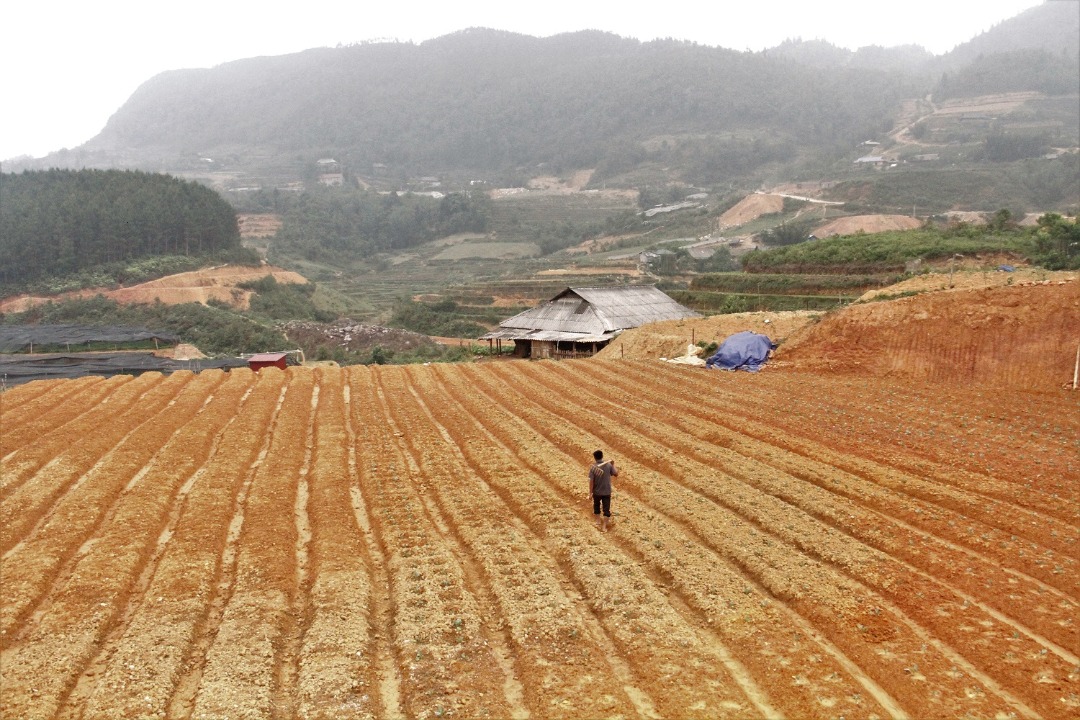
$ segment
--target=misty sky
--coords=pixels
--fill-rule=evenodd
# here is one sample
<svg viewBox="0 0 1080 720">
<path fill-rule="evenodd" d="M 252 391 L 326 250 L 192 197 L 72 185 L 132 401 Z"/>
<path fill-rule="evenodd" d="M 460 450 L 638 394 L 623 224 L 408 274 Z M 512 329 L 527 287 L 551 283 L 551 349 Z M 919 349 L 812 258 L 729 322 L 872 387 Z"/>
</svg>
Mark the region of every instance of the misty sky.
<svg viewBox="0 0 1080 720">
<path fill-rule="evenodd" d="M 939 55 L 1035 5 L 1041 0 L 906 0 L 902 2 L 868 2 L 864 0 L 717 0 L 670 3 L 602 3 L 578 0 L 427 1 L 349 0 L 186 0 L 166 3 L 155 0 L 13 0 L 0 11 L 0 160 L 23 155 L 41 156 L 64 147 L 74 148 L 98 134 L 108 119 L 144 81 L 164 70 L 212 66 L 240 58 L 291 53 L 305 49 L 381 39 L 419 42 L 470 27 L 490 27 L 541 37 L 582 29 L 597 29 L 643 40 L 669 37 L 711 46 L 758 51 L 792 38 L 823 39 L 850 49 L 871 45 L 918 44 Z"/>
</svg>

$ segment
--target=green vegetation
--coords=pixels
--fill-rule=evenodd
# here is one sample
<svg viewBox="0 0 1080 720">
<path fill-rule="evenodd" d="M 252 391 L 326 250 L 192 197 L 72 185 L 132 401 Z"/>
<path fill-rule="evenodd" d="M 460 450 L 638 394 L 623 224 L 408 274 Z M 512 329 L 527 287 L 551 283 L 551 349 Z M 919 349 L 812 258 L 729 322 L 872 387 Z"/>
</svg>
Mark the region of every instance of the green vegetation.
<svg viewBox="0 0 1080 720">
<path fill-rule="evenodd" d="M 336 314 L 319 309 L 312 300 L 317 288 L 315 284 L 278 283 L 272 275 L 242 284 L 238 287 L 256 292 L 250 299 L 250 315 L 265 322 L 292 320 L 312 320 L 322 322 L 330 322 L 338 318 Z"/>
<path fill-rule="evenodd" d="M 642 225 L 633 200 L 629 198 L 601 196 L 583 193 L 568 195 L 532 196 L 526 195 L 500 198 L 492 203 L 490 230 L 500 241 L 532 243 L 540 247 L 540 254 L 545 256 L 576 245 L 590 238 L 633 232 L 641 232 Z"/>
<path fill-rule="evenodd" d="M 452 193 L 438 200 L 425 195 L 364 192 L 352 189 L 318 187 L 295 197 L 278 195 L 275 210 L 282 215 L 283 225 L 275 237 L 272 249 L 274 256 L 295 256 L 322 263 L 343 264 L 372 257 L 377 254 L 408 249 L 441 237 L 463 232 L 484 232 L 490 219 L 489 201 L 484 193 Z"/>
<path fill-rule="evenodd" d="M 781 224 L 766 230 L 760 235 L 762 242 L 766 245 L 772 247 L 778 247 L 794 245 L 806 241 L 810 235 L 814 222 L 809 220 L 802 220 L 791 222 L 781 222 Z"/>
<path fill-rule="evenodd" d="M 389 324 L 394 327 L 400 327 L 428 335 L 440 337 L 477 337 L 487 332 L 486 328 L 473 322 L 460 318 L 458 304 L 452 300 L 446 299 L 435 303 L 421 303 L 405 300 L 399 301 L 395 306 Z"/>
<path fill-rule="evenodd" d="M 738 264 L 731 254 L 729 248 L 721 246 L 715 247 L 712 256 L 705 258 L 695 258 L 688 247 L 677 247 L 673 249 L 658 244 L 649 246 L 648 250 L 660 253 L 651 271 L 660 276 L 679 276 L 689 274 L 723 272 L 738 269 Z"/>
<path fill-rule="evenodd" d="M 112 118 L 95 145 L 82 151 L 84 157 L 97 158 L 105 147 L 122 147 L 142 157 L 206 168 L 191 147 L 212 158 L 214 169 L 242 168 L 254 178 L 273 178 L 285 172 L 300 178 L 319 157 L 332 157 L 341 163 L 347 182 L 354 174 L 379 175 L 400 188 L 402 180 L 450 168 L 459 185 L 477 177 L 499 186 L 511 186 L 534 174 L 557 174 L 575 168 L 598 168 L 595 182 L 609 181 L 642 167 L 680 168 L 701 182 L 725 182 L 802 153 L 809 145 L 850 145 L 886 125 L 900 100 L 920 92 L 906 75 L 853 68 L 812 68 L 760 53 L 746 53 L 673 40 L 642 42 L 592 30 L 539 39 L 500 31 L 469 29 L 422 43 L 371 43 L 227 63 L 210 70 L 166 72 L 144 83 Z"/>
<path fill-rule="evenodd" d="M 973 61 L 954 72 L 943 75 L 934 91 L 935 99 L 944 99 L 1022 91 L 1037 91 L 1052 95 L 1074 94 L 1080 86 L 1080 66 L 1075 52 L 1053 53 L 1038 49 L 1026 49 L 977 56 Z"/>
<path fill-rule="evenodd" d="M 102 268 L 129 267 L 132 261 L 152 257 L 204 257 L 241 250 L 235 211 L 217 193 L 200 185 L 164 175 L 110 170 L 53 170 L 0 175 L 0 283 L 9 286 L 55 276 L 88 273 L 92 276 Z M 110 271 L 100 270 L 104 278 Z"/>
<path fill-rule="evenodd" d="M 971 164 L 958 167 L 931 168 L 915 164 L 876 174 L 871 178 L 850 179 L 830 191 L 830 199 L 845 201 L 845 210 L 854 213 L 895 213 L 910 214 L 914 208 L 919 216 L 944 213 L 956 207 L 973 208 L 1007 208 L 1018 217 L 1029 211 L 1065 208 L 1075 205 L 1077 198 L 1076 178 L 1080 176 L 1080 155 L 1068 154 L 1054 159 L 1032 158 L 1006 163 L 975 162 L 985 156 L 987 131 L 983 131 L 976 143 L 958 153 L 950 165 L 969 160 Z"/>
<path fill-rule="evenodd" d="M 317 360 L 332 360 L 342 365 L 400 365 L 422 363 L 442 363 L 467 362 L 499 354 L 484 344 L 470 344 L 451 346 L 436 345 L 431 347 L 423 347 L 412 350 L 396 350 L 376 345 L 370 352 L 360 353 L 350 353 L 339 348 L 320 348 L 312 357 Z M 503 350 L 503 355 L 512 352 L 511 347 Z"/>
<path fill-rule="evenodd" d="M 124 262 L 114 262 L 91 266 L 74 273 L 42 276 L 34 280 L 0 283 L 0 296 L 21 294 L 44 295 L 56 295 L 67 292 L 91 288 L 113 288 L 145 282 L 168 275 L 197 270 L 212 265 L 230 264 L 255 266 L 259 264 L 258 254 L 244 247 L 202 256 L 150 256 Z"/>
<path fill-rule="evenodd" d="M 284 336 L 279 332 L 224 308 L 203 306 L 197 303 L 167 305 L 160 303 L 137 305 L 123 305 L 102 296 L 88 299 L 64 301 L 46 304 L 22 313 L 3 316 L 4 324 L 53 324 L 128 325 L 170 332 L 180 337 L 183 342 L 191 343 L 208 355 L 231 355 L 278 350 L 287 346 Z"/>
<path fill-rule="evenodd" d="M 1080 223 L 1076 219 L 1068 220 L 1056 214 L 1046 214 L 1039 218 L 1033 237 L 1034 250 L 1031 256 L 1037 263 L 1051 270 L 1080 269 Z"/>
<path fill-rule="evenodd" d="M 854 274 L 903 272 L 909 261 L 920 259 L 929 261 L 947 259 L 957 255 L 971 256 L 982 253 L 1011 253 L 1040 265 L 1060 267 L 1077 267 L 1080 257 L 1072 239 L 1077 224 L 1054 215 L 1045 216 L 1039 231 L 1019 228 L 981 228 L 963 225 L 944 230 L 929 229 L 836 237 L 802 243 L 798 245 L 762 251 L 752 251 L 743 258 L 743 269 L 751 273 L 849 273 Z"/>
<path fill-rule="evenodd" d="M 860 295 L 868 290 L 889 285 L 899 281 L 902 277 L 896 273 L 880 275 L 833 274 L 829 275 L 745 273 L 729 272 L 702 275 L 691 279 L 690 290 L 740 294 L 790 295 Z"/>
<path fill-rule="evenodd" d="M 666 293 L 678 302 L 696 311 L 706 314 L 720 314 L 749 312 L 811 310 L 830 310 L 854 300 L 858 296 L 842 295 L 791 295 L 743 294 L 667 289 Z"/>
</svg>

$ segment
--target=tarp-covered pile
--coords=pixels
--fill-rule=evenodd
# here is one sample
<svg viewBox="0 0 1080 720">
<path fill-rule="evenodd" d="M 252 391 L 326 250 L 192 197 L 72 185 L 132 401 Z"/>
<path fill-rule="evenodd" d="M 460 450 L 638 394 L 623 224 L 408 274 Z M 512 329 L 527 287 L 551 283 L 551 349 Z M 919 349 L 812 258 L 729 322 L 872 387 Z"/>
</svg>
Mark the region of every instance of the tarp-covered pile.
<svg viewBox="0 0 1080 720">
<path fill-rule="evenodd" d="M 708 368 L 731 370 L 745 370 L 753 372 L 760 370 L 767 360 L 770 353 L 776 346 L 767 336 L 749 331 L 744 331 L 730 336 L 723 341 L 715 353 L 705 363 Z"/>
</svg>

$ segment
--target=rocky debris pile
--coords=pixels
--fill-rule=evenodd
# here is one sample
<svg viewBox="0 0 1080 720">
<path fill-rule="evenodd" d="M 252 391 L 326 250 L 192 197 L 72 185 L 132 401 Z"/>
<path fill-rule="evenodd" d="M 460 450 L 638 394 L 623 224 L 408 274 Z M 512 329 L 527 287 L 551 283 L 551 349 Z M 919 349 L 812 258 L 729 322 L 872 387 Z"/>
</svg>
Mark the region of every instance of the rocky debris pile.
<svg viewBox="0 0 1080 720">
<path fill-rule="evenodd" d="M 291 321 L 278 327 L 289 340 L 304 348 L 310 354 L 313 349 L 320 347 L 340 348 L 354 353 L 368 352 L 376 346 L 395 351 L 408 351 L 426 347 L 434 347 L 435 343 L 430 337 L 416 332 L 375 325 L 359 323 L 344 318 L 332 324 L 326 324 L 307 321 Z"/>
</svg>

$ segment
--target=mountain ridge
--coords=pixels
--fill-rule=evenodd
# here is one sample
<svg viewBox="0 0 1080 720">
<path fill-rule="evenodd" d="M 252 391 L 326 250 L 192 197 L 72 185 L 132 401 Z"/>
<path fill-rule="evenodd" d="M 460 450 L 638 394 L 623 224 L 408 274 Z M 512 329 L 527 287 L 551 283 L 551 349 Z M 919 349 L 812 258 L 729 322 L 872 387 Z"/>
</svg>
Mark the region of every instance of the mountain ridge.
<svg viewBox="0 0 1080 720">
<path fill-rule="evenodd" d="M 1060 46 L 1065 12 L 1076 2 L 1043 3 L 941 56 L 931 56 L 918 46 L 868 47 L 850 52 L 819 41 L 790 41 L 757 54 L 669 39 L 643 42 L 594 29 L 541 38 L 484 28 L 469 28 L 421 43 L 368 43 L 238 60 L 207 69 L 166 71 L 145 81 L 94 138 L 75 150 L 51 155 L 42 163 L 195 171 L 239 172 L 271 185 L 286 177 L 315 180 L 313 165 L 318 158 L 333 158 L 354 175 L 389 174 L 396 185 L 409 176 L 454 174 L 460 182 L 476 176 L 507 184 L 535 173 L 596 166 L 595 182 L 613 181 L 643 167 L 666 168 L 688 183 L 717 184 L 751 176 L 777 164 L 796 171 L 832 160 L 862 140 L 890 131 L 903 99 L 929 95 L 949 72 L 954 94 L 958 67 L 976 78 L 991 46 L 1028 54 L 1004 61 L 1011 66 L 1037 65 L 1055 81 L 1050 91 L 1080 76 L 1072 46 Z M 965 64 L 972 42 L 982 48 Z"/>
</svg>

